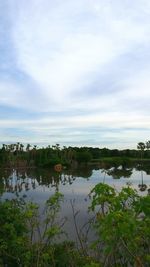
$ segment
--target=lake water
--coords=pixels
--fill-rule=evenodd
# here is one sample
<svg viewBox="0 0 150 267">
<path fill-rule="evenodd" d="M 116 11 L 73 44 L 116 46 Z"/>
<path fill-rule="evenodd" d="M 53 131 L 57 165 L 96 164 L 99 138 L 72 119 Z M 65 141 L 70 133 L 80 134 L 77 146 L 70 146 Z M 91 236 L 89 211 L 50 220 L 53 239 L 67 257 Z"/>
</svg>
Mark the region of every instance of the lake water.
<svg viewBox="0 0 150 267">
<path fill-rule="evenodd" d="M 44 203 L 54 192 L 59 191 L 64 195 L 64 201 L 61 207 L 61 215 L 66 217 L 67 221 L 65 225 L 65 229 L 69 234 L 69 238 L 75 240 L 75 234 L 73 229 L 74 225 L 73 218 L 73 214 L 71 206 L 71 201 L 74 201 L 75 210 L 79 212 L 77 219 L 79 225 L 81 226 L 88 220 L 89 216 L 87 212 L 90 201 L 88 195 L 93 187 L 100 182 L 104 182 L 114 187 L 118 190 L 127 184 L 130 184 L 142 194 L 146 194 L 150 186 L 150 168 L 148 164 L 142 172 L 140 168 L 128 167 L 130 168 L 122 168 L 121 166 L 115 167 L 111 167 L 106 169 L 99 167 L 88 167 L 79 169 L 72 171 L 65 171 L 61 174 L 48 170 L 33 169 L 29 170 L 1 170 L 0 188 L 1 188 L 2 199 L 10 199 L 15 197 L 18 195 L 26 200 L 30 200 L 36 202 L 42 207 Z M 142 192 L 138 189 L 143 188 Z"/>
</svg>

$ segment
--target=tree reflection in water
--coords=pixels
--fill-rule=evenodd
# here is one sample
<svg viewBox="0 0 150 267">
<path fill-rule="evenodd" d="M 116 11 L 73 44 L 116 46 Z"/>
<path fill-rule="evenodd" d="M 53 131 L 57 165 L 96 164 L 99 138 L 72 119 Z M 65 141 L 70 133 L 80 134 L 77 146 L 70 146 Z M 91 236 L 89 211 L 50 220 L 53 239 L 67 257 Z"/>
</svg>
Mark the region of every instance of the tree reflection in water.
<svg viewBox="0 0 150 267">
<path fill-rule="evenodd" d="M 147 187 L 148 186 L 144 183 L 144 179 L 143 175 L 144 177 L 143 173 L 144 171 L 147 175 L 148 174 L 150 173 L 150 167 L 146 164 L 138 164 L 136 168 L 137 168 L 137 170 L 141 172 L 141 180 L 139 184 L 138 185 L 140 191 L 146 191 Z"/>
<path fill-rule="evenodd" d="M 132 173 L 133 169 L 121 168 L 123 167 L 119 168 L 115 168 L 115 167 L 107 171 L 107 174 L 111 176 L 115 179 L 120 179 L 121 177 L 128 178 L 132 175 Z"/>
<path fill-rule="evenodd" d="M 12 170 L 10 169 L 0 170 L 1 179 L 0 180 L 0 192 L 1 196 L 4 192 L 15 193 L 20 193 L 21 191 L 25 191 L 34 190 L 41 186 L 45 186 L 49 188 L 54 187 L 55 191 L 59 191 L 60 184 L 64 186 L 68 184 L 71 185 L 79 177 L 84 179 L 85 177 L 87 180 L 91 177 L 94 170 L 99 170 L 104 173 L 104 177 L 103 181 L 105 181 L 106 175 L 110 176 L 115 179 L 128 178 L 132 175 L 134 169 L 135 169 L 141 172 L 141 181 L 139 185 L 139 190 L 144 191 L 147 189 L 147 185 L 144 182 L 143 173 L 143 169 L 148 175 L 150 171 L 150 168 L 147 164 L 146 166 L 136 165 L 136 167 L 130 166 L 132 165 L 127 166 L 121 165 L 117 166 L 112 166 L 108 163 L 102 163 L 101 165 L 91 166 L 87 166 L 71 170 L 64 169 L 62 172 L 57 172 L 51 169 L 37 169 L 39 168 L 31 169 L 26 169 Z"/>
</svg>

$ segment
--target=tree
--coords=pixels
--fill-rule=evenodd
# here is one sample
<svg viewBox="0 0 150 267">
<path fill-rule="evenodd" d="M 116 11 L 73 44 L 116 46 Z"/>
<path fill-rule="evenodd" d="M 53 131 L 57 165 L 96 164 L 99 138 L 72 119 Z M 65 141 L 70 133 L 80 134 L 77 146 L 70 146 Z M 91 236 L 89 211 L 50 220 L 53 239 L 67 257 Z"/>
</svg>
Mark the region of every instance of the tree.
<svg viewBox="0 0 150 267">
<path fill-rule="evenodd" d="M 145 144 L 147 150 L 149 150 L 150 148 L 150 140 L 146 142 L 146 146 Z"/>
<path fill-rule="evenodd" d="M 27 153 L 30 149 L 31 145 L 29 144 L 27 144 L 26 149 Z"/>
<path fill-rule="evenodd" d="M 139 142 L 137 146 L 137 149 L 143 151 L 144 151 L 146 147 L 144 142 Z"/>
<path fill-rule="evenodd" d="M 95 250 L 101 248 L 99 257 L 102 264 L 101 266 L 109 267 L 112 266 L 131 266 L 148 267 L 150 262 L 149 252 L 150 246 L 150 233 L 149 229 L 150 219 L 150 196 L 146 196 L 142 197 L 137 194 L 137 191 L 128 186 L 129 187 L 123 187 L 119 193 L 115 188 L 103 183 L 98 183 L 92 190 L 90 195 L 92 199 L 92 203 L 90 208 L 92 211 L 96 210 L 95 227 L 97 234 L 97 239 L 93 244 Z"/>
<path fill-rule="evenodd" d="M 137 149 L 141 151 L 141 159 L 142 161 L 144 151 L 146 147 L 145 143 L 143 142 L 139 142 L 137 145 Z"/>
<path fill-rule="evenodd" d="M 91 153 L 87 151 L 82 151 L 80 152 L 81 151 L 77 152 L 76 158 L 79 164 L 80 163 L 86 163 L 91 161 L 92 157 Z"/>
</svg>

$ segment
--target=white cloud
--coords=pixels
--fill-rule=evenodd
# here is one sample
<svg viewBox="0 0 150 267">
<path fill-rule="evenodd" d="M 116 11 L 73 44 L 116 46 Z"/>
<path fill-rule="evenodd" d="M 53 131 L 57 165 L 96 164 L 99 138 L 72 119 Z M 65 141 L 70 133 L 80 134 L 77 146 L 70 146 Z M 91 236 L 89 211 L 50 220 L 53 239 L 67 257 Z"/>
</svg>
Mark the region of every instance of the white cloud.
<svg viewBox="0 0 150 267">
<path fill-rule="evenodd" d="M 49 100 L 59 104 L 68 98 L 70 101 L 70 95 L 77 90 L 83 90 L 93 78 L 93 74 L 98 71 L 102 72 L 104 67 L 122 54 L 126 53 L 135 46 L 148 40 L 149 26 L 135 21 L 131 14 L 126 17 L 119 16 L 119 11 L 122 11 L 122 5 L 118 11 L 117 6 L 118 2 L 114 1 L 112 5 L 108 0 L 105 5 L 103 1 L 96 1 L 92 5 L 92 1 L 63 1 L 65 2 L 57 1 L 56 5 L 51 6 L 51 2 L 47 1 L 35 1 L 33 0 L 29 2 L 22 1 L 18 4 L 18 8 L 15 20 L 13 35 L 17 58 L 18 66 L 34 80 L 40 85 L 43 94 L 47 96 Z M 100 14 L 96 16 L 94 10 L 100 2 Z M 137 10 L 138 17 L 140 10 Z M 90 27 L 86 28 L 86 23 Z M 80 22 L 78 25 L 78 18 Z"/>
<path fill-rule="evenodd" d="M 25 129 L 36 131 L 49 131 L 65 129 L 83 128 L 101 127 L 105 129 L 106 128 L 126 128 L 131 127 L 137 128 L 141 127 L 150 128 L 149 121 L 149 116 L 142 115 L 140 116 L 134 113 L 129 118 L 128 113 L 119 113 L 111 112 L 111 111 L 106 114 L 107 113 L 95 113 L 92 115 L 77 115 L 73 117 L 55 118 L 48 118 L 50 117 L 38 119 L 10 120 L 11 119 L 5 120 L 0 120 L 0 122 L 1 128 L 10 127 L 16 127 L 16 128 L 20 126 L 24 128 Z"/>
<path fill-rule="evenodd" d="M 8 80 L 9 81 L 1 81 L 0 84 L 0 104 L 3 105 L 13 106 L 17 107 L 22 105 L 23 104 L 19 101 L 24 98 L 23 96 L 23 92 L 21 92 L 19 87 L 16 84 L 12 83 Z"/>
<path fill-rule="evenodd" d="M 0 86 L 0 104 L 40 113 L 40 118 L 23 120 L 9 119 L 0 121 L 1 129 L 13 128 L 26 130 L 30 137 L 23 136 L 21 141 L 31 139 L 35 141 L 42 140 L 46 142 L 55 140 L 59 142 L 73 142 L 72 138 L 80 143 L 85 142 L 95 144 L 97 139 L 117 141 L 121 144 L 127 140 L 141 137 L 140 127 L 144 138 L 148 135 L 144 128 L 149 129 L 149 113 L 148 100 L 150 96 L 149 84 L 150 56 L 146 50 L 150 42 L 150 21 L 149 17 L 150 9 L 149 1 L 144 0 L 132 1 L 86 0 L 67 0 L 63 1 L 37 0 L 20 0 L 9 1 L 9 13 L 12 23 L 11 31 L 12 45 L 11 49 L 15 59 L 14 68 L 24 74 L 23 78 L 18 80 L 17 73 L 13 75 L 8 73 L 7 79 L 1 79 Z M 97 127 L 104 128 L 103 133 L 93 131 Z M 123 128 L 135 128 L 132 133 Z M 15 130 L 11 139 L 16 139 Z M 135 50 L 140 47 L 141 55 Z M 148 63 L 140 63 L 139 58 Z M 115 128 L 118 133 L 110 131 Z M 57 113 L 53 118 L 52 111 Z M 7 136 L 3 135 L 3 139 L 7 140 Z M 129 56 L 131 61 L 125 61 Z M 111 89 L 111 81 L 113 84 Z"/>
</svg>

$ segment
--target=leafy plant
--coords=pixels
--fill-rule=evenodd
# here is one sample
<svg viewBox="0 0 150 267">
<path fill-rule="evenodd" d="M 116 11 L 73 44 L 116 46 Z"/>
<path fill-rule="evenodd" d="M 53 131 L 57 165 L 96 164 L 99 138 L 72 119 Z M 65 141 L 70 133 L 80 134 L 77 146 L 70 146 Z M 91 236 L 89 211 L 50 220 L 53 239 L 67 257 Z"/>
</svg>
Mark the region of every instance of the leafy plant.
<svg viewBox="0 0 150 267">
<path fill-rule="evenodd" d="M 139 196 L 137 191 L 128 186 L 123 188 L 119 192 L 114 188 L 102 182 L 94 187 L 90 194 L 91 198 L 91 203 L 90 210 L 96 214 L 94 221 L 92 222 L 97 235 L 95 242 L 91 243 L 91 248 L 89 251 L 82 246 L 82 238 L 77 228 L 78 237 L 80 242 L 80 249 L 78 249 L 74 243 L 69 241 L 61 242 L 59 238 L 63 231 L 63 226 L 66 220 L 60 220 L 59 215 L 60 206 L 64 196 L 58 192 L 51 196 L 46 202 L 42 212 L 40 208 L 36 203 L 28 202 L 26 203 L 19 199 L 1 201 L 0 204 L 0 260 L 0 266 L 17 267 L 49 267 L 93 267 L 126 266 L 146 267 L 150 266 L 150 195 L 146 196 Z M 76 226 L 77 214 L 73 206 L 73 212 Z"/>
<path fill-rule="evenodd" d="M 94 244 L 94 249 L 100 247 L 100 251 L 99 255 L 100 261 L 104 266 L 149 266 L 150 236 L 150 231 L 148 227 L 150 224 L 150 196 L 143 197 L 138 195 L 136 191 L 128 186 L 122 189 L 119 193 L 113 188 L 106 184 L 99 183 L 94 188 L 91 192 L 92 202 L 90 208 L 91 210 L 96 211 L 96 217 L 94 225 L 97 233 L 97 239 Z"/>
<path fill-rule="evenodd" d="M 0 223 L 1 227 L 0 228 L 0 257 L 3 264 L 3 265 L 8 264 L 9 267 L 14 266 L 19 266 L 19 265 L 23 260 L 24 256 L 27 251 L 28 244 L 27 233 L 27 229 L 26 224 L 24 218 L 24 212 L 22 211 L 23 205 L 24 204 L 20 201 L 16 200 L 7 200 L 3 202 L 0 202 Z"/>
</svg>

